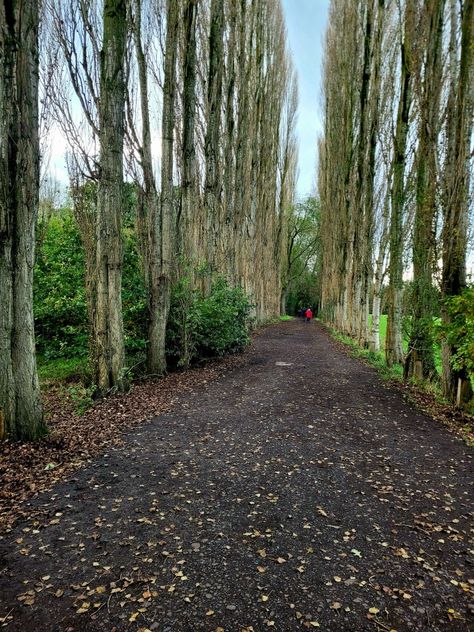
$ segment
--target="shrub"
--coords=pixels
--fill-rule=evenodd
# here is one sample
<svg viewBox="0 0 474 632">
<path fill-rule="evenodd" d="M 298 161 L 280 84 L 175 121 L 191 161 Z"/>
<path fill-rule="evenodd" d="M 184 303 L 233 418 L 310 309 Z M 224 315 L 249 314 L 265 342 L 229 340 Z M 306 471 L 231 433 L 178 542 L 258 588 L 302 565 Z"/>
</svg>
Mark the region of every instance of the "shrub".
<svg viewBox="0 0 474 632">
<path fill-rule="evenodd" d="M 451 356 L 451 362 L 454 369 L 459 370 L 465 369 L 472 375 L 474 375 L 474 286 L 467 288 L 460 294 L 446 299 L 444 304 L 448 317 L 448 321 L 440 323 L 439 327 L 441 335 L 446 339 L 447 343 L 455 349 L 455 353 Z"/>
<path fill-rule="evenodd" d="M 207 358 L 216 357 L 241 350 L 249 341 L 250 316 L 251 302 L 240 287 L 231 288 L 225 279 L 217 278 L 212 285 L 209 295 L 205 296 L 197 290 L 193 290 L 188 276 L 184 276 L 173 288 L 167 334 L 167 352 L 170 363 L 179 366 L 185 366 Z"/>
<path fill-rule="evenodd" d="M 199 357 L 203 358 L 222 355 L 242 350 L 249 342 L 249 320 L 251 305 L 248 298 L 240 287 L 231 288 L 224 279 L 219 278 L 212 286 L 209 296 L 197 302 L 195 310 L 196 342 Z"/>
<path fill-rule="evenodd" d="M 36 340 L 38 352 L 47 360 L 57 358 L 71 358 L 77 356 L 86 356 L 88 352 L 89 328 L 84 284 L 85 266 L 85 257 L 77 225 L 70 209 L 62 209 L 47 220 L 39 223 L 37 242 L 37 256 L 34 280 L 34 307 Z M 142 274 L 137 251 L 135 234 L 132 228 L 126 225 L 123 231 L 124 251 L 122 285 L 122 294 L 124 329 L 127 354 L 142 352 L 146 344 L 146 299 Z"/>
<path fill-rule="evenodd" d="M 88 334 L 87 311 L 84 286 L 84 254 L 75 220 L 70 212 L 64 211 L 57 215 L 53 215 L 47 222 L 40 222 L 38 229 L 38 245 L 34 281 L 34 304 L 36 343 L 39 352 L 47 359 L 62 357 L 70 357 L 87 354 L 88 342 Z"/>
</svg>

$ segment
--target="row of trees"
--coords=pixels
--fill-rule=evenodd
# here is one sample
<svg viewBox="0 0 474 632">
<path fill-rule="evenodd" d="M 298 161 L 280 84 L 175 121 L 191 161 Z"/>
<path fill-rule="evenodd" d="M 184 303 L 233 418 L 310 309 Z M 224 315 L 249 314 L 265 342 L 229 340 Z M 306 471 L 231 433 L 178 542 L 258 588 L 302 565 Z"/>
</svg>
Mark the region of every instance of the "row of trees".
<svg viewBox="0 0 474 632">
<path fill-rule="evenodd" d="M 326 43 L 324 69 L 324 134 L 320 142 L 319 187 L 321 199 L 321 234 L 323 254 L 322 306 L 325 319 L 366 346 L 378 351 L 381 295 L 388 283 L 388 321 L 385 354 L 388 365 L 405 362 L 405 376 L 433 377 L 435 370 L 433 354 L 433 317 L 441 310 L 442 319 L 449 325 L 448 298 L 462 293 L 466 285 L 466 262 L 472 190 L 471 185 L 474 90 L 473 38 L 474 0 L 354 0 L 332 0 Z M 452 361 L 457 352 L 452 337 L 443 343 L 443 390 L 450 399 L 470 396 L 469 377 L 465 368 Z M 402 295 L 405 278 L 412 278 L 411 285 L 408 352 L 403 351 Z M 373 321 L 369 328 L 369 311 Z"/>
<path fill-rule="evenodd" d="M 251 295 L 258 322 L 279 313 L 281 298 L 281 269 L 286 241 L 286 210 L 293 198 L 296 163 L 294 129 L 297 95 L 295 77 L 286 45 L 281 5 L 273 0 L 165 0 L 161 1 L 135 0 L 44 0 L 40 21 L 38 1 L 0 3 L 0 256 L 0 435 L 31 439 L 44 431 L 35 359 L 32 302 L 32 280 L 40 162 L 40 133 L 46 139 L 58 128 L 68 145 L 67 162 L 74 213 L 86 253 L 86 287 L 94 381 L 100 394 L 127 389 L 121 295 L 122 273 L 122 220 L 125 178 L 134 182 L 138 193 L 136 229 L 147 297 L 147 369 L 157 375 L 166 369 L 165 338 L 172 284 L 187 270 L 204 262 L 212 273 L 219 273 Z M 203 283 L 202 276 L 195 275 L 194 284 Z"/>
</svg>

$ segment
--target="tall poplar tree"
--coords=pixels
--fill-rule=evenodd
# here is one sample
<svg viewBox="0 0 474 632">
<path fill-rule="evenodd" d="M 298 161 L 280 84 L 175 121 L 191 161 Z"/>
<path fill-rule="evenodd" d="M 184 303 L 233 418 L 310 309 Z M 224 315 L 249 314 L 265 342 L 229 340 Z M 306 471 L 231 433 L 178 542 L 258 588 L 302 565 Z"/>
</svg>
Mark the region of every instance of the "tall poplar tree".
<svg viewBox="0 0 474 632">
<path fill-rule="evenodd" d="M 400 44 L 400 77 L 399 94 L 395 132 L 393 138 L 393 160 L 391 202 L 391 211 L 389 235 L 389 265 L 388 310 L 386 344 L 385 353 L 388 366 L 402 362 L 404 358 L 402 324 L 403 263 L 403 217 L 407 196 L 406 170 L 409 124 L 413 95 L 413 51 L 416 23 L 416 5 L 415 0 L 406 0 L 403 16 L 400 16 L 401 25 Z"/>
<path fill-rule="evenodd" d="M 456 3 L 451 0 L 450 82 L 446 124 L 447 144 L 444 172 L 444 194 L 443 198 L 444 220 L 442 235 L 442 244 L 443 256 L 441 289 L 443 302 L 448 298 L 459 294 L 466 288 L 466 263 L 467 235 L 469 219 L 469 196 L 471 172 L 470 146 L 474 127 L 474 50 L 473 46 L 474 28 L 474 0 L 465 0 L 462 7 L 461 24 L 461 49 L 459 63 L 457 57 L 457 32 Z M 465 369 L 454 369 L 451 362 L 456 350 L 454 345 L 442 342 L 442 358 L 443 366 L 442 381 L 444 395 L 460 404 L 472 397 L 470 378 Z M 449 316 L 443 303 L 441 313 L 444 322 L 449 322 Z"/>
<path fill-rule="evenodd" d="M 444 0 L 430 0 L 425 3 L 423 14 L 425 45 L 425 54 L 423 64 L 419 66 L 421 74 L 418 91 L 418 108 L 419 114 L 418 137 L 418 146 L 416 160 L 416 200 L 413 242 L 413 303 L 411 330 L 408 353 L 405 362 L 405 372 L 407 376 L 427 377 L 434 374 L 435 370 L 433 344 L 432 321 L 436 300 L 434 295 L 433 280 L 435 244 L 435 226 L 438 184 L 438 164 L 437 151 L 440 128 L 440 102 L 442 86 L 442 49 Z"/>
<path fill-rule="evenodd" d="M 126 386 L 124 375 L 124 343 L 121 294 L 122 256 L 121 217 L 123 205 L 123 150 L 125 94 L 124 71 L 124 59 L 127 30 L 125 0 L 104 0 L 103 13 L 103 41 L 101 54 L 99 119 L 100 123 L 100 170 L 97 209 L 96 237 L 97 241 L 96 257 L 97 291 L 96 322 L 94 348 L 94 370 L 97 387 L 102 394 L 114 388 L 124 390 Z"/>
<path fill-rule="evenodd" d="M 35 438 L 45 432 L 36 365 L 33 310 L 33 273 L 35 249 L 35 228 L 37 216 L 39 188 L 38 89 L 38 1 L 2 0 L 0 4 L 0 392 L 0 437 L 28 440 Z"/>
</svg>

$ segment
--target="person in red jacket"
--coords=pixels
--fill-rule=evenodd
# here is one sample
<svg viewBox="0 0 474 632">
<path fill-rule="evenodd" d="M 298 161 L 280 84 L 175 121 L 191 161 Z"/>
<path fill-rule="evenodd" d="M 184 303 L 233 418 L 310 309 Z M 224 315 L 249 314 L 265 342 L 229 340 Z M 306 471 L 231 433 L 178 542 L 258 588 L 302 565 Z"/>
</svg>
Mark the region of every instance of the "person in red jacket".
<svg viewBox="0 0 474 632">
<path fill-rule="evenodd" d="M 306 322 L 310 322 L 313 316 L 313 314 L 311 308 L 308 308 L 305 313 L 306 321 Z"/>
</svg>

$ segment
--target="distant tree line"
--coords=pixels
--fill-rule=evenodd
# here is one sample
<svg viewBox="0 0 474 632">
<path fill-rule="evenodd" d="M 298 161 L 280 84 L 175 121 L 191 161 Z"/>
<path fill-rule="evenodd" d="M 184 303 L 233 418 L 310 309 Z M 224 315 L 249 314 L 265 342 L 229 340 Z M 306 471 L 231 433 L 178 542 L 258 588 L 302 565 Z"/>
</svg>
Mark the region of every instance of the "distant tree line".
<svg viewBox="0 0 474 632">
<path fill-rule="evenodd" d="M 148 373 L 161 374 L 166 370 L 166 335 L 173 285 L 188 274 L 191 286 L 210 296 L 213 275 L 220 275 L 251 297 L 254 318 L 259 322 L 279 314 L 282 294 L 282 268 L 286 256 L 287 210 L 294 197 L 296 150 L 294 131 L 297 96 L 296 79 L 288 53 L 281 5 L 277 0 L 74 0 L 70 3 L 59 0 L 0 2 L 0 392 L 0 435 L 29 440 L 45 432 L 35 358 L 32 291 L 40 164 L 47 154 L 40 142 L 58 128 L 67 144 L 67 161 L 73 210 L 84 252 L 86 296 L 93 378 L 99 395 L 127 389 L 122 296 L 124 181 L 134 182 L 137 193 L 135 230 L 146 299 L 146 348 Z M 213 309 L 211 301 L 197 311 L 202 315 Z M 211 275 L 195 273 L 205 263 Z"/>
<path fill-rule="evenodd" d="M 435 379 L 434 348 L 434 316 L 441 313 L 443 394 L 459 403 L 472 397 L 469 356 L 474 357 L 472 315 L 459 313 L 460 306 L 470 304 L 474 292 L 467 287 L 466 271 L 472 203 L 472 151 L 474 96 L 473 0 L 353 0 L 332 0 L 325 46 L 324 73 L 324 132 L 320 140 L 319 189 L 321 204 L 322 279 L 321 303 L 325 320 L 363 345 L 378 351 L 381 298 L 385 292 L 388 318 L 385 352 L 387 364 L 403 363 L 406 378 Z M 403 350 L 403 292 L 406 278 L 411 278 L 408 317 L 408 351 Z M 470 353 L 466 344 L 466 335 L 470 335 Z M 453 296 L 467 299 L 452 302 Z"/>
</svg>

